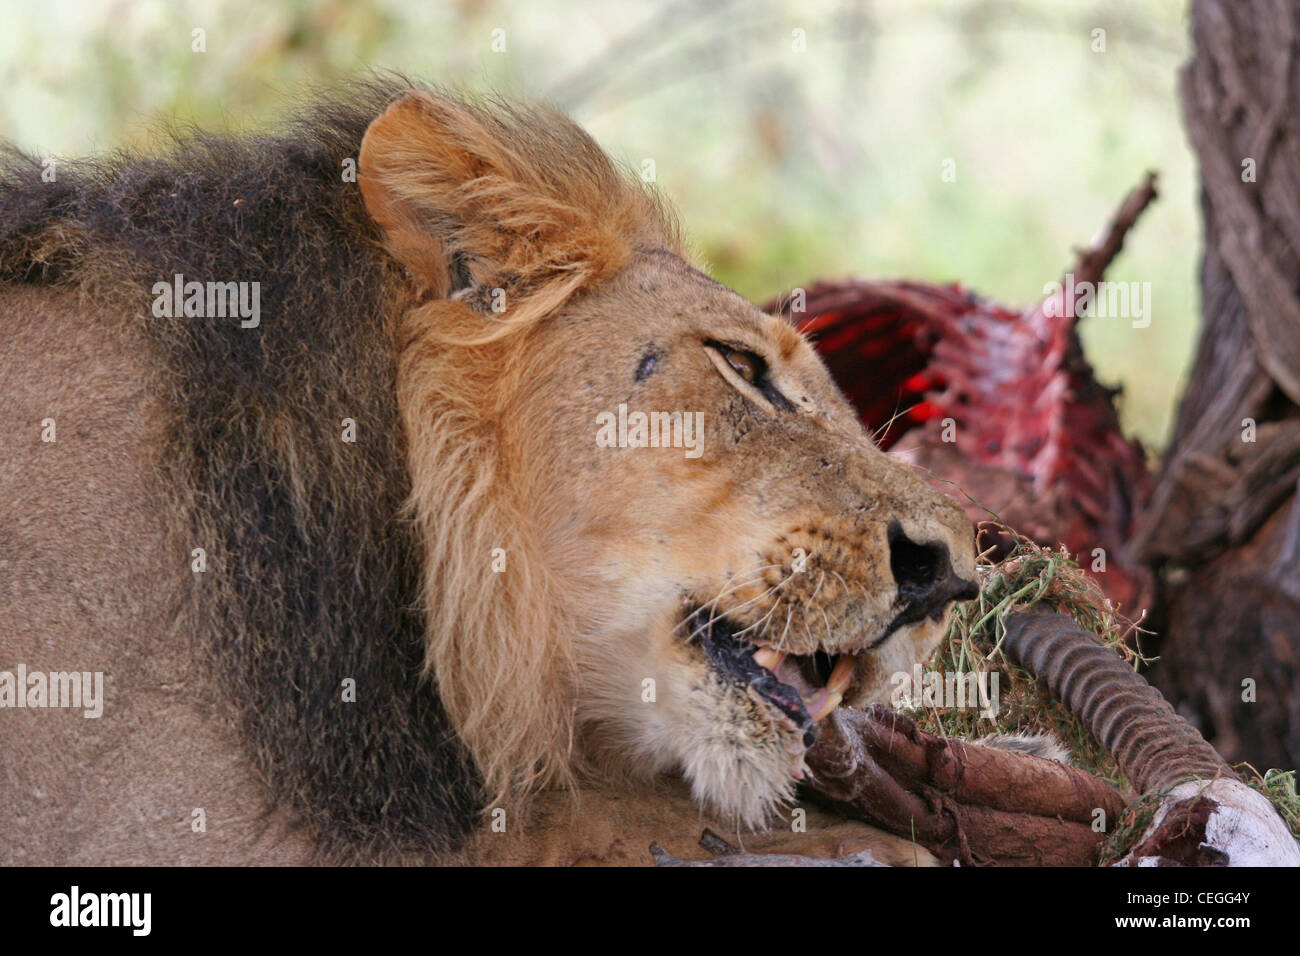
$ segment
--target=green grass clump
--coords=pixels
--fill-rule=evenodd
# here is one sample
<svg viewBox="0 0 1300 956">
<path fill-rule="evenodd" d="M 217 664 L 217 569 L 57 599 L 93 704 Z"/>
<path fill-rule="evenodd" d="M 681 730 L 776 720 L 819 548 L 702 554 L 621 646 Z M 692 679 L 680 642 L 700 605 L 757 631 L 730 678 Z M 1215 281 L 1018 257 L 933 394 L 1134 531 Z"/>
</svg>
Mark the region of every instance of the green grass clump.
<svg viewBox="0 0 1300 956">
<path fill-rule="evenodd" d="M 1009 613 L 1039 604 L 1069 615 L 1082 627 L 1136 666 L 1143 660 L 1131 644 L 1138 628 L 1118 614 L 1092 578 L 1080 568 L 1067 551 L 1044 548 L 1019 536 L 1001 524 L 993 525 L 1017 541 L 1014 550 L 998 563 L 978 562 L 979 596 L 955 608 L 943 643 L 930 667 L 946 676 L 997 675 L 999 696 L 997 714 L 989 715 L 974 707 L 947 708 L 915 705 L 906 712 L 929 732 L 972 739 L 995 733 L 1051 733 L 1071 751 L 1074 764 L 1126 791 L 1129 785 L 1112 758 L 1093 737 L 1030 673 L 1003 654 L 1002 645 L 1006 634 L 1005 619 Z"/>
<path fill-rule="evenodd" d="M 1269 769 L 1262 775 L 1247 762 L 1234 767 L 1244 782 L 1270 800 L 1286 823 L 1291 834 L 1296 840 L 1300 842 L 1300 796 L 1297 792 L 1297 776 L 1294 770 Z"/>
<path fill-rule="evenodd" d="M 1125 856 L 1145 833 L 1152 822 L 1157 811 L 1169 791 L 1165 789 L 1152 791 L 1139 797 L 1128 805 L 1114 825 L 1102 848 L 1098 861 L 1098 866 L 1109 866 Z"/>
</svg>

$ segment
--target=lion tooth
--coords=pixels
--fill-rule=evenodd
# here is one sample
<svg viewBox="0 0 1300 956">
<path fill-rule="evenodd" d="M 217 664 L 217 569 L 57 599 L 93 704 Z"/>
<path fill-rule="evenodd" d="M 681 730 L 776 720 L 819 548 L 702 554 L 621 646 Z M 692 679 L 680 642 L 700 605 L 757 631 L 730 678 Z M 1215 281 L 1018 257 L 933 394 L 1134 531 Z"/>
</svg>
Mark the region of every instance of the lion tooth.
<svg viewBox="0 0 1300 956">
<path fill-rule="evenodd" d="M 814 710 L 805 700 L 805 705 L 809 710 L 810 716 L 813 722 L 818 722 L 830 714 L 839 704 L 842 700 L 842 694 L 834 691 L 821 691 L 813 700 L 821 699 L 823 694 L 825 695 L 820 705 Z"/>
<path fill-rule="evenodd" d="M 828 691 L 842 694 L 846 691 L 852 679 L 856 664 L 855 660 L 851 654 L 841 654 L 837 660 L 825 686 Z"/>
<path fill-rule="evenodd" d="M 777 668 L 785 655 L 778 652 L 772 648 L 762 647 L 757 650 L 753 656 L 754 661 L 760 666 L 773 671 Z"/>
</svg>

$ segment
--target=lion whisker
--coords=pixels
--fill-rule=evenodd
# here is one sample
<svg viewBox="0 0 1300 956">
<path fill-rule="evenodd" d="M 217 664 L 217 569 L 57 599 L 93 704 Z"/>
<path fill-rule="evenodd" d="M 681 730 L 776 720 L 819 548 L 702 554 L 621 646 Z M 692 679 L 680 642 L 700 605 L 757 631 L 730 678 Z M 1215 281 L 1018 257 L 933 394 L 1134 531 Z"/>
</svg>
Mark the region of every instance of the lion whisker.
<svg viewBox="0 0 1300 956">
<path fill-rule="evenodd" d="M 724 585 L 723 589 L 700 610 L 709 610 L 709 619 L 697 627 L 684 641 L 688 643 L 701 633 L 710 628 L 719 617 L 716 611 L 716 604 L 729 594 L 749 585 L 763 580 L 762 573 L 778 565 L 771 565 L 755 569 L 753 577 L 737 583 L 733 586 Z M 679 629 L 693 618 L 686 618 L 675 626 L 674 630 Z M 732 581 L 737 576 L 733 574 Z M 756 599 L 761 599 L 762 595 Z"/>
<path fill-rule="evenodd" d="M 734 636 L 738 637 L 752 630 L 758 629 L 767 619 L 780 605 L 780 598 L 778 598 L 766 615 L 757 622 L 737 632 Z M 788 583 L 792 579 L 792 575 L 775 585 L 762 595 L 761 595 L 745 604 L 752 603 L 753 600 L 759 600 Z M 745 605 L 740 606 L 742 609 Z"/>
<path fill-rule="evenodd" d="M 761 600 L 782 587 L 792 579 L 792 574 L 776 584 L 770 587 L 762 593 L 737 606 L 727 610 L 726 614 L 733 614 L 756 602 Z M 737 635 L 742 634 L 753 628 L 753 624 L 738 632 Z"/>
</svg>

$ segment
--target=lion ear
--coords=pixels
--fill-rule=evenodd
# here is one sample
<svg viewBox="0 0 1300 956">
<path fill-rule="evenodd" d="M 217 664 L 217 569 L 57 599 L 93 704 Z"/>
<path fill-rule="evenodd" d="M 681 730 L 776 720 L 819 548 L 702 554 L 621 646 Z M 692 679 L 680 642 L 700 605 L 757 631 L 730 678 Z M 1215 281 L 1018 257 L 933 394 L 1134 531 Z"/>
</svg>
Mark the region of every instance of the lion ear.
<svg viewBox="0 0 1300 956">
<path fill-rule="evenodd" d="M 385 247 L 407 270 L 421 290 L 440 298 L 451 293 L 452 250 L 447 247 L 447 229 L 439 229 L 439 210 L 453 204 L 451 197 L 473 179 L 478 161 L 466 144 L 483 137 L 473 118 L 450 102 L 419 91 L 405 94 L 370 124 L 363 138 L 359 158 L 359 183 L 367 210 L 383 231 Z"/>
<path fill-rule="evenodd" d="M 604 153 L 569 119 L 548 111 L 504 108 L 491 111 L 427 92 L 414 90 L 393 103 L 366 131 L 359 154 L 360 183 L 367 210 L 383 230 L 386 247 L 427 293 L 443 298 L 469 285 L 508 288 L 513 306 L 527 301 L 533 314 L 555 306 L 584 283 L 610 273 L 626 260 L 628 209 L 646 200 L 639 193 L 633 197 Z"/>
</svg>

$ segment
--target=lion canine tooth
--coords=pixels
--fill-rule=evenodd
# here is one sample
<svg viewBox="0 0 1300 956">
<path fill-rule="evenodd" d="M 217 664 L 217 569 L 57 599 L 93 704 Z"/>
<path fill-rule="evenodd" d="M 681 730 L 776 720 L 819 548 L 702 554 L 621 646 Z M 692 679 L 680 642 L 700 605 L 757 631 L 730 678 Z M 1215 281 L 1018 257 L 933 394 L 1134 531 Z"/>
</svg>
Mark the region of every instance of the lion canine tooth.
<svg viewBox="0 0 1300 956">
<path fill-rule="evenodd" d="M 753 656 L 754 661 L 760 666 L 773 671 L 779 664 L 784 655 L 771 648 L 763 647 L 757 650 Z"/>
<path fill-rule="evenodd" d="M 851 654 L 842 654 L 837 660 L 825 686 L 828 691 L 842 694 L 848 687 L 851 682 L 855 668 L 856 662 Z"/>
</svg>

